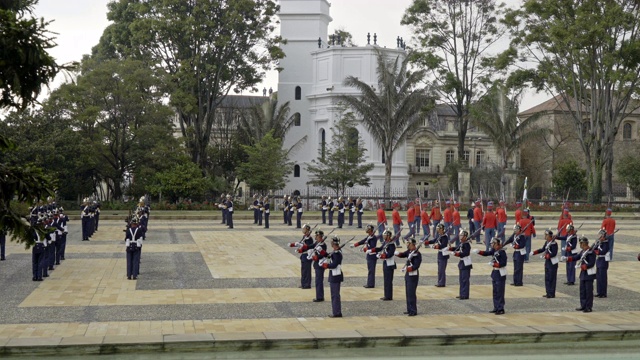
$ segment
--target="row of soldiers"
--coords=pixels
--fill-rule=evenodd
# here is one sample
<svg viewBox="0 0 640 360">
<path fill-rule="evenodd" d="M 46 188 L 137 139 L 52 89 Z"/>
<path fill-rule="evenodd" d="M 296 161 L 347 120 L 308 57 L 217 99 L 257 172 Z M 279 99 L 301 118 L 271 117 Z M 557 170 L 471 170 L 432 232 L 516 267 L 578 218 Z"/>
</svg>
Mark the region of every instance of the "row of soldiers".
<svg viewBox="0 0 640 360">
<path fill-rule="evenodd" d="M 507 273 L 507 255 L 504 247 L 510 244 L 514 250 L 514 286 L 522 286 L 524 256 L 527 252 L 531 256 L 540 254 L 545 260 L 545 298 L 555 298 L 555 293 L 558 262 L 565 261 L 567 268 L 567 285 L 574 285 L 576 269 L 580 269 L 580 307 L 575 310 L 591 312 L 593 308 L 593 281 L 597 279 L 598 291 L 597 297 L 606 297 L 608 260 L 610 256 L 607 232 L 604 228 L 598 232 L 596 244 L 590 246 L 587 238 L 583 236 L 578 239 L 575 228 L 571 222 L 560 233 L 566 232 L 566 236 L 560 236 L 551 229 L 545 231 L 545 243 L 541 248 L 531 251 L 526 250 L 527 230 L 534 226 L 530 220 L 522 227 L 522 221 L 515 225 L 513 233 L 506 241 L 495 235 L 490 241 L 490 248 L 482 250 L 474 249 L 473 253 L 483 256 L 492 256 L 489 264 L 493 269 L 491 275 L 493 290 L 493 313 L 500 315 L 505 313 L 505 301 L 504 297 Z M 374 225 L 369 225 L 366 229 L 367 237 L 353 244 L 353 248 L 361 246 L 366 255 L 368 272 L 365 288 L 374 288 L 376 263 L 378 259 L 383 260 L 384 295 L 381 300 L 390 302 L 393 298 L 393 274 L 396 267 L 394 256 L 408 259 L 404 267 L 407 308 L 406 314 L 413 316 L 417 314 L 417 306 L 416 291 L 418 283 L 418 270 L 422 262 L 422 257 L 419 251 L 420 247 L 424 245 L 437 250 L 438 278 L 436 287 L 446 287 L 446 269 L 448 260 L 451 255 L 460 258 L 458 263 L 460 291 L 457 298 L 461 300 L 469 299 L 470 287 L 470 274 L 472 267 L 470 239 L 481 232 L 481 228 L 476 230 L 474 234 L 462 229 L 457 237 L 450 238 L 444 223 L 435 226 L 436 236 L 432 239 L 417 240 L 413 235 L 407 239 L 408 250 L 403 252 L 396 251 L 396 241 L 400 234 L 395 235 L 387 228 L 381 236 L 376 236 Z M 316 297 L 313 302 L 324 301 L 323 278 L 320 261 L 326 254 L 326 246 L 322 246 L 323 231 L 317 231 L 315 241 L 310 237 L 311 228 L 305 224 L 302 241 L 288 244 L 301 254 L 301 289 L 311 289 L 311 265 L 316 271 Z M 557 246 L 556 239 L 567 243 L 561 247 Z M 343 315 L 334 308 L 333 316 Z M 382 245 L 378 247 L 378 240 L 382 240 Z"/>
<path fill-rule="evenodd" d="M 125 247 L 127 267 L 127 280 L 136 280 L 140 273 L 140 266 L 143 241 L 146 240 L 146 235 L 148 228 L 148 222 L 150 213 L 150 209 L 149 205 L 145 203 L 145 198 L 141 197 L 135 210 L 125 219 L 126 224 L 125 235 Z"/>
<path fill-rule="evenodd" d="M 97 230 L 98 230 L 101 207 L 101 205 L 98 201 L 88 198 L 84 198 L 81 207 L 81 211 L 80 215 L 81 221 L 82 241 L 90 241 L 90 239 Z"/>
<path fill-rule="evenodd" d="M 65 260 L 65 254 L 67 239 L 69 218 L 66 216 L 62 207 L 57 205 L 53 199 L 49 197 L 46 205 L 41 203 L 37 204 L 30 208 L 30 215 L 29 220 L 32 227 L 32 238 L 34 242 L 32 249 L 32 281 L 43 281 L 44 278 L 49 276 L 49 271 L 53 271 L 55 267 Z"/>
</svg>

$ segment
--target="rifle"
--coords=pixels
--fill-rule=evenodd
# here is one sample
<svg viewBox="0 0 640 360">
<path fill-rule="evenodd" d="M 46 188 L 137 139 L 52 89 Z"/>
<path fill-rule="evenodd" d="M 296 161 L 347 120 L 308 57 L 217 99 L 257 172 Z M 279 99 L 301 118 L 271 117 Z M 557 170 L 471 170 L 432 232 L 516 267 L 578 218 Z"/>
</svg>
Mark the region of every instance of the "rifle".
<svg viewBox="0 0 640 360">
<path fill-rule="evenodd" d="M 475 232 L 471 234 L 466 238 L 471 239 L 479 234 L 481 230 L 481 228 L 478 229 L 474 231 Z M 458 235 L 449 240 L 449 244 L 450 244 L 454 243 L 458 238 L 459 240 L 459 235 Z"/>
<path fill-rule="evenodd" d="M 382 247 L 380 252 L 377 254 L 377 258 L 380 258 L 380 254 L 385 252 L 387 248 L 390 244 L 395 242 L 399 237 L 401 233 L 402 229 L 401 227 L 400 229 L 396 235 L 388 242 L 385 242 Z"/>
<path fill-rule="evenodd" d="M 349 243 L 354 239 L 355 239 L 355 236 L 353 236 L 353 237 L 340 246 L 339 249 L 335 250 L 329 254 L 328 253 L 327 257 L 321 259 L 318 263 L 318 265 L 322 266 L 325 263 L 331 263 L 332 260 L 331 259 L 332 255 L 340 251 Z"/>
<path fill-rule="evenodd" d="M 424 243 L 420 242 L 417 246 L 407 257 L 406 263 L 402 269 L 400 270 L 403 272 L 405 272 L 407 267 L 411 264 L 411 260 L 417 253 L 419 249 L 422 245 Z"/>
<path fill-rule="evenodd" d="M 525 177 L 523 195 L 523 207 L 526 208 L 528 207 L 527 187 L 528 178 L 529 177 Z"/>
<path fill-rule="evenodd" d="M 297 249 L 303 246 L 303 242 L 305 238 L 303 236 L 303 238 L 292 246 L 290 247 L 293 247 Z M 310 232 L 314 230 L 318 225 L 316 223 L 314 227 L 310 229 Z"/>
<path fill-rule="evenodd" d="M 311 260 L 312 259 L 314 255 L 318 254 L 319 256 L 319 252 L 320 250 L 318 248 L 319 243 L 317 242 L 315 242 L 308 251 L 307 256 L 307 260 Z M 328 234 L 324 235 L 323 236 L 323 243 L 331 233 L 332 233 L 338 228 L 334 228 Z"/>
</svg>

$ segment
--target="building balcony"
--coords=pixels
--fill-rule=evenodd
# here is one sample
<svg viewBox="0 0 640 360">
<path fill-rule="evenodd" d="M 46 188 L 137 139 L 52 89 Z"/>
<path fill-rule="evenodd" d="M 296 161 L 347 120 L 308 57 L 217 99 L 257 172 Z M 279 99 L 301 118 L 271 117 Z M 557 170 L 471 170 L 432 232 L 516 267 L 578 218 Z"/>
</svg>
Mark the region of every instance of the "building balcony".
<svg viewBox="0 0 640 360">
<path fill-rule="evenodd" d="M 408 170 L 409 174 L 439 174 L 440 172 L 440 165 L 432 166 L 418 166 L 410 164 Z"/>
</svg>

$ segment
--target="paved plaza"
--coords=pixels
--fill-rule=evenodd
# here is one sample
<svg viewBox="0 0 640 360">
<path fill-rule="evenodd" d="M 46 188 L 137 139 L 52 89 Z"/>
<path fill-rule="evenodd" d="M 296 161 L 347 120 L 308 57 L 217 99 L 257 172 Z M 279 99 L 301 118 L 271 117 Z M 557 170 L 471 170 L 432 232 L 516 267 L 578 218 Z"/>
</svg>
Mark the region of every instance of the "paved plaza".
<svg viewBox="0 0 640 360">
<path fill-rule="evenodd" d="M 375 289 L 365 289 L 366 273 L 365 254 L 348 246 L 344 250 L 342 295 L 343 319 L 330 319 L 331 307 L 328 284 L 325 278 L 325 303 L 312 303 L 316 291 L 300 289 L 300 261 L 287 244 L 300 239 L 302 231 L 282 225 L 278 217 L 272 218 L 272 228 L 267 230 L 258 227 L 249 220 L 237 220 L 233 230 L 226 229 L 218 220 L 166 220 L 152 214 L 142 252 L 141 273 L 137 281 L 127 280 L 123 226 L 122 220 L 101 220 L 99 230 L 88 243 L 80 241 L 79 220 L 70 221 L 66 259 L 42 282 L 31 282 L 31 251 L 14 243 L 7 244 L 7 260 L 0 263 L 0 354 L 27 347 L 102 346 L 106 344 L 158 344 L 183 341 L 209 343 L 229 341 L 348 339 L 440 338 L 450 336 L 537 334 L 610 332 L 614 334 L 634 334 L 640 331 L 640 262 L 635 258 L 640 250 L 640 223 L 634 218 L 619 221 L 615 242 L 614 261 L 610 264 L 608 298 L 594 300 L 594 313 L 586 314 L 574 310 L 579 304 L 579 286 L 565 286 L 564 263 L 559 266 L 556 299 L 544 299 L 544 260 L 535 255 L 525 266 L 524 287 L 506 286 L 506 315 L 498 316 L 488 313 L 492 308 L 490 271 L 486 258 L 474 255 L 470 299 L 462 301 L 455 298 L 458 293 L 457 258 L 449 260 L 446 288 L 436 288 L 436 250 L 424 249 L 418 292 L 418 316 L 411 318 L 402 314 L 406 310 L 403 273 L 397 269 L 394 281 L 394 301 L 382 303 L 382 264 L 378 265 Z M 358 241 L 366 236 L 363 230 L 354 226 L 334 231 L 345 241 L 355 235 Z M 579 233 L 594 239 L 600 220 L 585 220 Z M 542 229 L 556 226 L 557 220 L 537 220 L 538 237 L 533 246 L 542 246 Z M 512 275 L 511 251 L 509 247 L 508 284 Z M 326 233 L 333 228 L 319 225 Z M 583 223 L 577 213 L 575 223 Z"/>
</svg>

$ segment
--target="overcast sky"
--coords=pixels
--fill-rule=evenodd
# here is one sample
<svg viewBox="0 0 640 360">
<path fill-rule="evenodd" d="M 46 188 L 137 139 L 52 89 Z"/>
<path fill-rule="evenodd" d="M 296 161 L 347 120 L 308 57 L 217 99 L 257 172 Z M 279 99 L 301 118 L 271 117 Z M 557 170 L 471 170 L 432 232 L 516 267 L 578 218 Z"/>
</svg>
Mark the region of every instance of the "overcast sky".
<svg viewBox="0 0 640 360">
<path fill-rule="evenodd" d="M 49 29 L 58 34 L 56 41 L 58 45 L 49 51 L 60 63 L 80 60 L 84 54 L 89 54 L 92 47 L 96 45 L 104 29 L 109 23 L 106 17 L 108 0 L 41 0 L 35 10 L 36 16 L 53 21 Z M 331 14 L 333 21 L 328 29 L 331 34 L 335 28 L 343 28 L 353 35 L 355 44 L 365 45 L 367 32 L 378 34 L 378 44 L 382 46 L 395 47 L 395 40 L 397 36 L 403 37 L 406 43 L 410 43 L 411 33 L 409 29 L 400 25 L 401 18 L 406 8 L 410 5 L 412 0 L 331 0 Z M 528 94 L 523 100 L 521 110 L 527 109 L 549 98 L 546 94 Z M 257 88 L 271 87 L 275 90 L 277 86 L 277 73 L 273 72 L 268 75 L 264 84 Z M 520 0 L 507 0 L 507 4 L 517 4 Z"/>
</svg>

